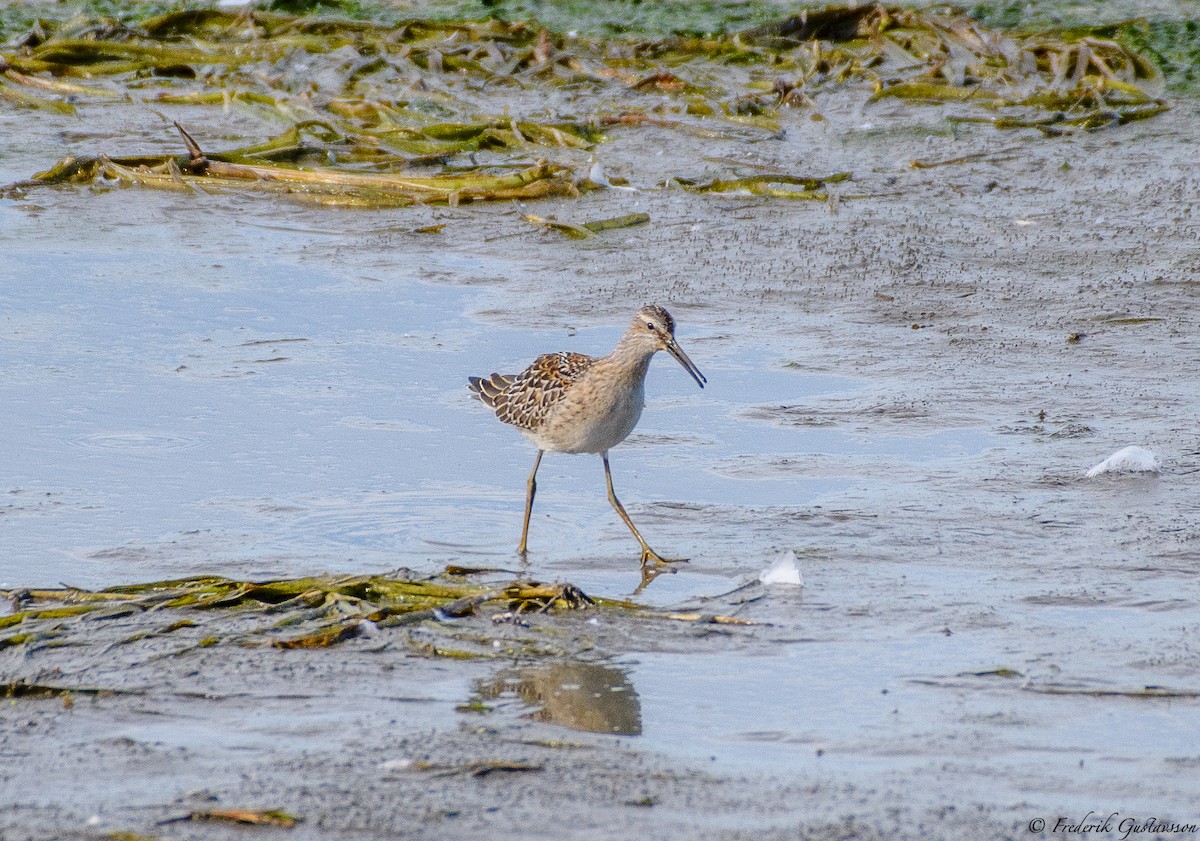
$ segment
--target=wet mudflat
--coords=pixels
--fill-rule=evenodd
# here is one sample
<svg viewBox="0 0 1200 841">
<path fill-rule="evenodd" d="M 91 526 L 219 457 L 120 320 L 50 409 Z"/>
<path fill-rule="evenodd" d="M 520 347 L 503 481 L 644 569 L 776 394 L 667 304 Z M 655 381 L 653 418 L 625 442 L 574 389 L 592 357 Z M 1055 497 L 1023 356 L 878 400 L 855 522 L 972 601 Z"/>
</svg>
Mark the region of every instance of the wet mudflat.
<svg viewBox="0 0 1200 841">
<path fill-rule="evenodd" d="M 495 832 L 584 837 L 1027 837 L 1029 821 L 1095 813 L 1194 822 L 1200 738 L 1197 710 L 1195 311 L 1200 249 L 1193 157 L 1200 112 L 1187 98 L 1152 120 L 1058 137 L 944 120 L 953 109 L 845 93 L 780 117 L 785 131 L 767 138 L 705 137 L 653 126 L 562 157 L 585 171 L 591 157 L 633 187 L 528 203 L 334 211 L 251 196 L 76 187 L 37 190 L 0 202 L 0 412 L 6 431 L 0 587 L 97 587 L 206 574 L 258 581 L 319 574 L 437 576 L 449 565 L 498 568 L 471 580 L 570 582 L 592 595 L 631 599 L 662 611 L 739 617 L 752 625 L 669 620 L 595 608 L 495 619 L 501 610 L 365 632 L 329 648 L 281 649 L 270 642 L 293 635 L 247 613 L 158 610 L 63 622 L 59 635 L 6 644 L 0 654 L 3 682 L 76 690 L 7 699 L 0 738 L 3 837 L 239 837 L 283 830 L 170 819 L 222 808 L 277 809 L 302 818 L 288 836 L 338 838 Z M 653 300 L 672 309 L 683 345 L 711 382 L 702 393 L 669 359 L 654 363 L 641 427 L 612 457 L 617 490 L 654 547 L 692 561 L 637 593 L 636 545 L 605 502 L 599 458 L 555 456 L 544 461 L 527 563 L 514 556 L 530 447 L 468 398 L 465 376 L 518 369 L 544 350 L 608 351 L 632 309 Z M 181 151 L 168 119 L 196 119 L 184 106 L 125 104 L 97 107 L 88 119 L 19 110 L 0 111 L 0 184 L 20 180 L 69 152 Z M 682 174 L 698 181 L 760 172 L 853 173 L 824 203 L 661 187 Z M 576 222 L 647 212 L 651 223 L 578 241 L 530 225 L 524 214 Z M 1128 444 L 1153 450 L 1161 470 L 1084 477 L 1089 468 Z M 236 146 L 272 133 L 236 108 L 203 126 Z M 795 552 L 805 587 L 763 587 L 756 576 L 787 549 Z M 469 637 L 470 659 L 424 642 Z"/>
</svg>

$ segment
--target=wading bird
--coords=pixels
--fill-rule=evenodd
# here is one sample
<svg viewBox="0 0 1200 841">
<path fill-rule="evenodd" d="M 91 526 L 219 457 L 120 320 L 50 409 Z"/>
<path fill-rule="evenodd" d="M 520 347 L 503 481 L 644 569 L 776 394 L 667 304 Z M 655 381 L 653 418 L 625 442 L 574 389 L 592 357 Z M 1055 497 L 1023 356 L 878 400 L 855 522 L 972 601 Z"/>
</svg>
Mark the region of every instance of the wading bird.
<svg viewBox="0 0 1200 841">
<path fill-rule="evenodd" d="M 675 321 L 661 306 L 651 305 L 639 309 L 612 353 L 600 358 L 569 352 L 550 353 L 538 357 L 523 373 L 512 375 L 493 374 L 485 378 L 469 377 L 469 388 L 504 422 L 516 427 L 538 447 L 528 482 L 523 526 L 518 552 L 525 555 L 538 468 L 544 452 L 600 453 L 604 467 L 608 499 L 641 546 L 641 565 L 671 563 L 650 548 L 615 495 L 607 451 L 626 439 L 637 424 L 644 406 L 644 383 L 652 356 L 662 349 L 671 354 L 703 388 L 707 380 L 679 346 L 674 337 Z"/>
</svg>

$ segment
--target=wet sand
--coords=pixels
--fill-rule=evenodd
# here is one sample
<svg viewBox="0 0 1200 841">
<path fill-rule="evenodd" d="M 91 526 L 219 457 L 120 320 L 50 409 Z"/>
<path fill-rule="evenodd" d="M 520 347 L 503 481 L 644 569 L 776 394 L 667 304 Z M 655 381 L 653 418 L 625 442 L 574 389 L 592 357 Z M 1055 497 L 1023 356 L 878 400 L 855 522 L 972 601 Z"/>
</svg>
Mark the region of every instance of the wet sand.
<svg viewBox="0 0 1200 841">
<path fill-rule="evenodd" d="M 417 657 L 388 632 L 323 651 L 107 645 L 155 622 L 144 615 L 98 623 L 87 647 L 16 646 L 0 651 L 0 679 L 133 692 L 6 702 L 0 734 L 0 837 L 90 839 L 125 830 L 160 838 L 241 837 L 255 830 L 163 820 L 211 807 L 276 807 L 304 817 L 289 838 L 347 838 L 518 833 L 529 837 L 880 838 L 1030 837 L 1029 821 L 1097 815 L 1198 821 L 1197 606 L 1196 298 L 1200 232 L 1194 153 L 1200 110 L 1188 100 L 1154 121 L 1060 139 L 944 122 L 945 110 L 845 96 L 822 100 L 823 123 L 790 113 L 781 140 L 704 141 L 664 129 L 615 134 L 592 154 L 638 189 L 535 204 L 341 213 L 236 198 L 59 189 L 1 203 L 0 415 L 14 449 L 4 490 L 3 586 L 102 585 L 201 573 L 256 577 L 407 569 L 430 575 L 453 563 L 503 567 L 604 595 L 627 595 L 637 583 L 635 545 L 604 501 L 598 458 L 546 459 L 527 568 L 513 554 L 531 450 L 468 399 L 465 376 L 515 368 L 544 350 L 607 351 L 635 306 L 658 300 L 678 318 L 680 341 L 712 382 L 703 393 L 669 359 L 655 362 L 641 428 L 612 458 L 619 493 L 655 548 L 692 559 L 638 597 L 650 604 L 734 614 L 759 624 L 735 627 L 566 616 L 533 619 L 546 633 L 592 642 L 574 678 L 540 664 Z M 133 106 L 105 111 L 113 125 L 81 138 L 69 118 L 0 113 L 0 183 L 43 169 L 69 145 L 132 153 L 177 143 L 160 122 Z M 688 193 L 657 184 L 737 171 L 721 158 L 808 175 L 852 171 L 831 205 Z M 648 211 L 652 224 L 577 243 L 531 229 L 523 211 L 577 221 Z M 1134 443 L 1158 454 L 1160 473 L 1084 477 L 1092 465 Z M 802 593 L 749 583 L 784 549 L 795 549 L 806 582 Z M 622 703 L 555 696 L 592 680 Z M 251 135 L 235 114 L 209 132 Z M 529 765 L 473 776 L 474 762 Z M 436 238 L 413 230 L 445 223 Z"/>
</svg>

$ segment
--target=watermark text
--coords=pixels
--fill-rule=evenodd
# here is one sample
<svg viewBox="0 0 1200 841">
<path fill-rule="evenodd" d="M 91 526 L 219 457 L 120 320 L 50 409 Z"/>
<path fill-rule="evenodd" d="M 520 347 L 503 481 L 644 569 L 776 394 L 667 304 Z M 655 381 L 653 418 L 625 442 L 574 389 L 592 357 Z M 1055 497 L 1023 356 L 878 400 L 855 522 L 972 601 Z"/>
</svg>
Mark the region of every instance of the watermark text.
<svg viewBox="0 0 1200 841">
<path fill-rule="evenodd" d="M 1098 834 L 1112 835 L 1122 841 L 1153 835 L 1184 834 L 1195 834 L 1200 831 L 1200 823 L 1186 823 L 1164 820 L 1153 817 L 1141 818 L 1121 815 L 1118 811 L 1102 815 L 1091 810 L 1081 818 L 1062 817 L 1044 818 L 1034 818 L 1027 823 L 1029 833 L 1041 833 L 1068 837 L 1077 835 Z"/>
</svg>

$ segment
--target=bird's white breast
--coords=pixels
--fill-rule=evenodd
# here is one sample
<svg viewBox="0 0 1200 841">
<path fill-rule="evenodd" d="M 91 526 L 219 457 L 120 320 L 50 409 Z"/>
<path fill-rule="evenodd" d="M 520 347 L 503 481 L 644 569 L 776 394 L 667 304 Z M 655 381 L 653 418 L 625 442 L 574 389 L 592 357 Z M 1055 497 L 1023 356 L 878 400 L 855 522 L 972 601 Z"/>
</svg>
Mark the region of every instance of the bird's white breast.
<svg viewBox="0 0 1200 841">
<path fill-rule="evenodd" d="M 592 370 L 573 387 L 553 411 L 542 426 L 526 433 L 541 449 L 557 452 L 576 453 L 599 453 L 610 449 L 625 440 L 637 425 L 644 407 L 644 371 L 631 382 L 604 375 L 603 371 Z"/>
</svg>

